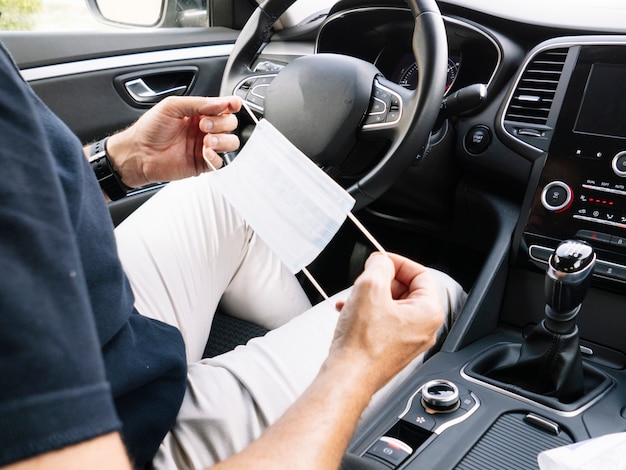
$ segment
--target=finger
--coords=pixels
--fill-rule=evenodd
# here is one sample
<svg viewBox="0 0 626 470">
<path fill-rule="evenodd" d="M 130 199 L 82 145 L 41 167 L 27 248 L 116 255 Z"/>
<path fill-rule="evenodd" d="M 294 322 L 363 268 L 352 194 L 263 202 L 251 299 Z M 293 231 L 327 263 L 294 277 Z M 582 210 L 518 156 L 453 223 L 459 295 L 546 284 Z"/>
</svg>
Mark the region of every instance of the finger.
<svg viewBox="0 0 626 470">
<path fill-rule="evenodd" d="M 234 151 L 238 149 L 240 144 L 239 138 L 233 134 L 207 134 L 203 139 L 203 145 L 208 148 L 216 152 L 227 152 Z"/>
<path fill-rule="evenodd" d="M 389 253 L 388 255 L 391 261 L 393 262 L 395 270 L 395 279 L 399 283 L 409 287 L 427 270 L 424 266 L 414 261 L 400 255 Z"/>
<path fill-rule="evenodd" d="M 233 131 L 238 127 L 238 118 L 233 114 L 228 113 L 215 116 L 206 116 L 201 119 L 199 125 L 201 131 L 207 133 L 225 133 Z"/>
<path fill-rule="evenodd" d="M 242 105 L 240 97 L 234 96 L 227 96 L 225 97 L 207 97 L 204 106 L 200 108 L 201 114 L 212 115 L 235 113 L 240 111 Z"/>
<path fill-rule="evenodd" d="M 174 116 L 179 117 L 187 117 L 207 115 L 213 116 L 223 113 L 236 113 L 241 107 L 241 100 L 237 97 L 202 97 L 187 96 L 183 97 L 169 97 L 158 103 L 165 111 Z"/>
<path fill-rule="evenodd" d="M 219 154 L 213 150 L 204 146 L 202 150 L 202 155 L 205 162 L 210 170 L 217 170 L 221 168 L 224 164 L 223 160 Z"/>
<path fill-rule="evenodd" d="M 390 284 L 393 280 L 395 270 L 392 262 L 384 253 L 376 252 L 369 256 L 365 263 L 364 271 L 355 282 L 355 286 L 362 285 L 368 290 L 376 290 L 380 296 L 380 290 L 383 289 L 389 293 Z"/>
<path fill-rule="evenodd" d="M 364 272 L 370 272 L 375 275 L 381 275 L 387 278 L 393 279 L 395 270 L 392 260 L 385 254 L 380 252 L 373 252 L 368 258 L 365 263 Z"/>
</svg>

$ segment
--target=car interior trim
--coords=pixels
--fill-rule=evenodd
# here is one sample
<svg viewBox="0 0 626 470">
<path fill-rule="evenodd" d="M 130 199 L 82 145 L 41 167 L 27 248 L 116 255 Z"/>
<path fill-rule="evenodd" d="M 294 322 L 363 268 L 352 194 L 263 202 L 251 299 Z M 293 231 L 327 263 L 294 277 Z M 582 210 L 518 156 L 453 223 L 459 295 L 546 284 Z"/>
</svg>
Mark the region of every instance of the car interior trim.
<svg viewBox="0 0 626 470">
<path fill-rule="evenodd" d="M 475 402 L 473 406 L 464 414 L 443 424 L 435 429 L 433 432 L 436 435 L 440 435 L 445 431 L 458 424 L 466 420 L 474 414 L 479 408 L 481 404 L 480 400 L 475 393 L 470 391 L 469 394 Z"/>
<path fill-rule="evenodd" d="M 481 380 L 470 375 L 465 371 L 469 364 L 468 363 L 460 369 L 460 374 L 463 379 L 481 386 L 482 387 L 496 392 L 526 404 L 533 406 L 546 412 L 551 413 L 566 418 L 571 418 L 579 415 L 600 401 L 611 391 L 615 384 L 611 379 L 611 384 L 604 390 L 592 399 L 586 402 L 576 409 L 570 410 L 559 410 L 530 399 L 524 396 L 502 388 L 485 381 Z"/>
<path fill-rule="evenodd" d="M 510 107 L 515 93 L 519 86 L 523 76 L 531 63 L 542 53 L 553 49 L 568 48 L 568 54 L 567 61 L 573 61 L 574 66 L 578 57 L 570 57 L 571 53 L 571 49 L 583 46 L 604 46 L 625 44 L 625 40 L 623 36 L 578 36 L 576 37 L 566 37 L 549 40 L 539 45 L 532 51 L 528 55 L 525 61 L 520 67 L 506 98 L 504 102 L 498 123 L 500 130 L 507 136 L 523 146 L 536 151 L 543 151 L 544 150 L 519 138 L 508 130 L 505 124 L 507 112 Z M 565 91 L 570 78 L 566 76 L 563 82 L 563 75 L 565 75 L 565 66 L 558 87 Z M 550 110 L 550 114 L 554 113 L 558 104 L 555 99 Z"/>
<path fill-rule="evenodd" d="M 234 47 L 231 43 L 222 45 L 214 45 L 176 49 L 125 55 L 80 61 L 61 64 L 29 68 L 21 70 L 21 74 L 26 81 L 30 82 L 85 73 L 119 68 L 131 66 L 159 64 L 167 62 L 208 58 L 225 57 L 229 55 Z"/>
</svg>

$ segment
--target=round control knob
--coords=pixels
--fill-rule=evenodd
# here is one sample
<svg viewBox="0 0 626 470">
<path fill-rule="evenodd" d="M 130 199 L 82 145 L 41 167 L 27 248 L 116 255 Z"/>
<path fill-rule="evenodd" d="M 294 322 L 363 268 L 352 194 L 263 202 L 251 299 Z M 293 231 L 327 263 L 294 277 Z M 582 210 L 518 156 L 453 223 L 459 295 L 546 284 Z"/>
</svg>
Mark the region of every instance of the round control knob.
<svg viewBox="0 0 626 470">
<path fill-rule="evenodd" d="M 568 208 L 572 201 L 572 192 L 570 187 L 566 183 L 559 181 L 553 181 L 544 187 L 541 196 L 541 203 L 546 209 L 552 212 L 562 211 Z"/>
<path fill-rule="evenodd" d="M 616 175 L 622 177 L 626 177 L 626 150 L 621 152 L 617 153 L 613 159 L 612 164 L 612 169 Z"/>
<path fill-rule="evenodd" d="M 428 413 L 445 413 L 454 411 L 458 409 L 460 405 L 459 392 L 457 386 L 453 383 L 447 380 L 438 379 L 427 382 L 422 388 L 422 404 Z"/>
</svg>

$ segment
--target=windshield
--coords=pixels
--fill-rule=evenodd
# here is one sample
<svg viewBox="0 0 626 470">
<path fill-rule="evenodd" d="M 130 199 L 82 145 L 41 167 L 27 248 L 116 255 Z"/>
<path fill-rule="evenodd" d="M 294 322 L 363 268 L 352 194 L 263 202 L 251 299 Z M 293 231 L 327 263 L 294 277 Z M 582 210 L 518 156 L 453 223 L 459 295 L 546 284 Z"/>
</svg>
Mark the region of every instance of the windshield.
<svg viewBox="0 0 626 470">
<path fill-rule="evenodd" d="M 504 1 L 482 0 L 442 0 L 442 2 L 466 7 L 504 18 L 534 23 L 540 25 L 584 28 L 599 31 L 626 31 L 626 1 L 622 0 L 508 0 Z"/>
</svg>

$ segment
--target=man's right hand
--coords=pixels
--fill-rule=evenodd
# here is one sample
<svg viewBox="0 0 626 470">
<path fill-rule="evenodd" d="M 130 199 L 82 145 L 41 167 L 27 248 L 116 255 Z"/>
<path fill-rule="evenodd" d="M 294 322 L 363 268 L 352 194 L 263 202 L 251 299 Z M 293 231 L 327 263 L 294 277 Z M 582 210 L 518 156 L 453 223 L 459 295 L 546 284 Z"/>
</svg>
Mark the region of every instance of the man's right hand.
<svg viewBox="0 0 626 470">
<path fill-rule="evenodd" d="M 337 303 L 337 309 L 341 312 L 328 360 L 345 359 L 366 371 L 372 394 L 383 386 L 417 356 L 435 344 L 437 332 L 443 321 L 444 315 L 436 284 L 425 267 L 399 255 L 374 253 L 366 262 L 364 271 L 355 282 L 353 290 L 346 301 Z"/>
</svg>

